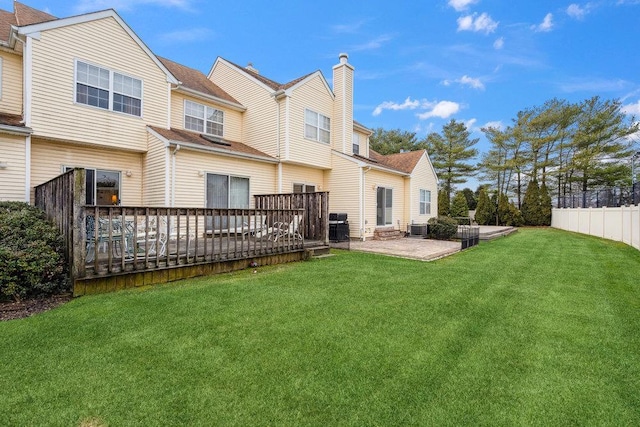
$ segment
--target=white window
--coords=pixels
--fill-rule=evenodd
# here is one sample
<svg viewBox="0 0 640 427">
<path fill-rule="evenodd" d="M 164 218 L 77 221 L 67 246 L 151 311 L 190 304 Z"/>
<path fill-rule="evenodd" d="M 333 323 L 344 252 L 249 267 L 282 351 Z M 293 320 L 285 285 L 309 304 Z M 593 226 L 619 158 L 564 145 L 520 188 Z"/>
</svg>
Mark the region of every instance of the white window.
<svg viewBox="0 0 640 427">
<path fill-rule="evenodd" d="M 136 116 L 141 116 L 142 106 L 142 80 L 137 79 L 111 70 L 83 62 L 76 61 L 76 94 L 75 99 L 77 103 L 84 104 L 100 108 L 124 113 Z"/>
<path fill-rule="evenodd" d="M 296 193 L 311 193 L 316 191 L 316 189 L 315 185 L 306 184 L 294 183 L 293 186 L 293 192 Z"/>
<path fill-rule="evenodd" d="M 431 213 L 431 192 L 428 190 L 420 189 L 419 215 L 427 215 Z"/>
<path fill-rule="evenodd" d="M 223 111 L 194 102 L 185 100 L 184 108 L 185 114 L 185 129 L 222 137 L 223 135 L 223 127 L 224 115 Z"/>
<path fill-rule="evenodd" d="M 121 172 L 115 171 L 86 168 L 86 190 L 85 205 L 111 205 L 120 204 L 121 184 Z M 74 168 L 70 167 L 64 167 L 65 172 Z"/>
<path fill-rule="evenodd" d="M 359 134 L 355 132 L 353 134 L 352 144 L 352 148 L 353 154 L 360 154 L 360 147 Z"/>
<path fill-rule="evenodd" d="M 305 108 L 305 138 L 325 143 L 330 143 L 330 118 L 321 114 Z"/>
</svg>

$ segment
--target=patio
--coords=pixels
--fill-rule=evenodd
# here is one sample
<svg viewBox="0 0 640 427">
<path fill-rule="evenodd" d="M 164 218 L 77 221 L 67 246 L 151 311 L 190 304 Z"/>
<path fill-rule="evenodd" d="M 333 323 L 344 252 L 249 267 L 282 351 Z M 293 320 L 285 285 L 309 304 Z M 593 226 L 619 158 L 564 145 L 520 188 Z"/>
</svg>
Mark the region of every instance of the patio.
<svg viewBox="0 0 640 427">
<path fill-rule="evenodd" d="M 350 242 L 350 250 L 383 254 L 398 257 L 426 261 L 430 261 L 444 257 L 461 251 L 461 243 L 458 241 L 447 241 L 414 237 L 416 238 L 405 238 L 394 240 L 376 240 L 356 241 Z M 491 226 L 480 226 L 480 240 L 484 241 L 507 235 L 518 230 L 513 227 Z"/>
</svg>

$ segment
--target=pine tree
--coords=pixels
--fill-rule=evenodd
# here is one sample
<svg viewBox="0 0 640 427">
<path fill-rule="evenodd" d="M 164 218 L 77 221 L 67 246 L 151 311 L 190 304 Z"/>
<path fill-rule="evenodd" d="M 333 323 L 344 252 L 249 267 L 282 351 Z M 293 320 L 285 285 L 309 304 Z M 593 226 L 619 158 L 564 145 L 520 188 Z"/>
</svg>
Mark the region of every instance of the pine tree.
<svg viewBox="0 0 640 427">
<path fill-rule="evenodd" d="M 449 195 L 444 189 L 440 189 L 438 193 L 438 216 L 450 216 L 450 202 Z"/>
<path fill-rule="evenodd" d="M 540 225 L 549 226 L 551 225 L 552 209 L 552 202 L 547 186 L 543 183 L 540 189 L 540 202 Z"/>
<path fill-rule="evenodd" d="M 493 206 L 485 188 L 483 187 L 479 189 L 478 199 L 478 203 L 476 208 L 475 219 L 476 222 L 481 225 L 487 225 L 492 224 L 493 216 Z"/>
<path fill-rule="evenodd" d="M 450 213 L 451 217 L 468 217 L 469 213 L 469 209 L 465 195 L 462 191 L 458 191 L 455 195 L 451 205 L 451 209 Z"/>
<path fill-rule="evenodd" d="M 540 190 L 536 179 L 532 179 L 529 183 L 526 190 L 521 210 L 524 221 L 526 225 L 536 226 L 541 225 L 542 219 L 540 203 Z"/>
<path fill-rule="evenodd" d="M 510 216 L 509 201 L 505 193 L 501 193 L 498 199 L 497 213 L 498 221 L 498 225 L 507 225 L 510 220 Z"/>
</svg>

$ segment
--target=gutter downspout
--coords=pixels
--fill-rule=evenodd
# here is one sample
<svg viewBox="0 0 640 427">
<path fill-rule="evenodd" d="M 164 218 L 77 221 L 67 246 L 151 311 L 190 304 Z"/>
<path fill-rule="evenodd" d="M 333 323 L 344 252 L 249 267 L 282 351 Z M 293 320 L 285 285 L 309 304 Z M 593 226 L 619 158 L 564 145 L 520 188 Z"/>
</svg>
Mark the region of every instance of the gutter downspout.
<svg viewBox="0 0 640 427">
<path fill-rule="evenodd" d="M 366 208 L 365 204 L 366 198 L 364 193 L 366 186 L 366 179 L 365 174 L 371 170 L 371 166 L 365 168 L 364 165 L 361 169 L 360 192 L 359 190 L 360 196 L 360 241 L 366 241 L 365 231 L 366 219 L 365 221 Z"/>
<path fill-rule="evenodd" d="M 173 154 L 172 159 L 172 172 L 171 193 L 171 207 L 175 207 L 175 193 L 176 171 L 176 155 L 179 150 L 180 150 L 181 146 L 177 144 L 172 154 Z"/>
<path fill-rule="evenodd" d="M 26 41 L 18 37 L 14 38 L 23 45 L 23 114 L 24 112 L 23 122 L 27 128 L 31 128 L 31 104 L 32 82 L 32 41 L 31 37 L 27 36 Z M 31 189 L 31 133 L 25 139 L 25 194 L 24 198 L 26 203 L 30 203 Z"/>
<path fill-rule="evenodd" d="M 281 105 L 280 101 L 284 96 L 286 99 L 286 108 L 285 110 L 286 114 L 285 123 L 287 123 L 287 128 L 285 131 L 285 143 L 288 149 L 288 97 L 283 89 L 281 89 L 272 94 L 277 104 L 276 133 L 277 153 L 276 158 L 278 159 L 277 170 L 277 193 L 282 193 L 282 175 L 283 171 L 282 167 L 281 144 Z"/>
</svg>

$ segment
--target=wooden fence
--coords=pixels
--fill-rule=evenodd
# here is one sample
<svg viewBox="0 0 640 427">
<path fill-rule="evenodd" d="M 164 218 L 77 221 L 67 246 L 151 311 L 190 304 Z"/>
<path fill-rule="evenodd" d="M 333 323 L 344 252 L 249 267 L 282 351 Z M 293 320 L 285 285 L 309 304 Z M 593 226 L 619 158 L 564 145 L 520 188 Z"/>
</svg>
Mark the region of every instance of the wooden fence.
<svg viewBox="0 0 640 427">
<path fill-rule="evenodd" d="M 302 224 L 303 234 L 305 239 L 310 240 L 321 241 L 328 245 L 329 237 L 329 224 L 328 220 L 329 212 L 329 192 L 316 192 L 312 193 L 299 193 L 277 194 L 254 195 L 256 209 L 303 209 L 306 221 Z"/>
</svg>

